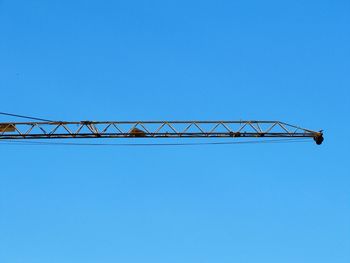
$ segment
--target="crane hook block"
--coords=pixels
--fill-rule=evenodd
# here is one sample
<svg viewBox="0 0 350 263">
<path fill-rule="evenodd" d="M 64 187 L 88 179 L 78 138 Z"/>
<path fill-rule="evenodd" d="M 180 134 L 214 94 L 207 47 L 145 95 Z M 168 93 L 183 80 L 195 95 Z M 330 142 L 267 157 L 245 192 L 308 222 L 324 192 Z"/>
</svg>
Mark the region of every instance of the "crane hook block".
<svg viewBox="0 0 350 263">
<path fill-rule="evenodd" d="M 318 133 L 318 134 L 314 136 L 314 141 L 315 141 L 317 145 L 321 145 L 324 140 L 323 135 L 323 133 Z"/>
</svg>

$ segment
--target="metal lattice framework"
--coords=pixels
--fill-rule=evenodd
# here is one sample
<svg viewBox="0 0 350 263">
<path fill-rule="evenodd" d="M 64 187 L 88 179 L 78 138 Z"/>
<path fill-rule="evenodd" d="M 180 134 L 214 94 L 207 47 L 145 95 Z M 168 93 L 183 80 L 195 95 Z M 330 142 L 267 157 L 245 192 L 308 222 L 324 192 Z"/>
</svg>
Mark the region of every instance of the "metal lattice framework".
<svg viewBox="0 0 350 263">
<path fill-rule="evenodd" d="M 313 138 L 317 144 L 321 144 L 323 140 L 323 133 L 306 129 L 278 121 L 81 121 L 79 122 L 22 122 L 0 123 L 0 140 L 27 139 L 48 139 L 53 138 L 57 139 L 78 138 L 128 138 L 132 137 L 143 138 L 211 138 L 244 137 L 250 137 L 259 138 L 263 137 L 274 138 Z"/>
</svg>

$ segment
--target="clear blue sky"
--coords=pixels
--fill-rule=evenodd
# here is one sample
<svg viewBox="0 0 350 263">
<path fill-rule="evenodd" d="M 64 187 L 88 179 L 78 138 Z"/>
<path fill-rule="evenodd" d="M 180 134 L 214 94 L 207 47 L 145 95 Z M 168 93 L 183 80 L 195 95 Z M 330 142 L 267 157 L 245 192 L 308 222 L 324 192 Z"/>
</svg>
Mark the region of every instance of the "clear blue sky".
<svg viewBox="0 0 350 263">
<path fill-rule="evenodd" d="M 325 143 L 321 146 L 309 143 L 140 148 L 0 145 L 0 262 L 8 263 L 93 263 L 97 262 L 204 263 L 220 262 L 271 263 L 350 262 L 350 170 L 349 166 L 350 60 L 350 1 L 131 1 L 50 1 L 0 0 L 0 71 L 1 111 L 65 120 L 205 119 L 276 119 L 316 130 L 325 129 Z M 0 121 L 18 121 L 13 118 L 1 117 Z"/>
</svg>

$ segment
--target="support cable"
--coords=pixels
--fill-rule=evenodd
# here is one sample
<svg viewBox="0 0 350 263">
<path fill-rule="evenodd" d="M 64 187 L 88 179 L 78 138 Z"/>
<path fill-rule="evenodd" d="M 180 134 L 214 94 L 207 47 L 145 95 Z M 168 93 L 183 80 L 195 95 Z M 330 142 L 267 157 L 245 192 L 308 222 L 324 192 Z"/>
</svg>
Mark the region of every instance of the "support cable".
<svg viewBox="0 0 350 263">
<path fill-rule="evenodd" d="M 10 116 L 22 118 L 27 119 L 42 121 L 50 122 L 54 122 L 54 121 L 46 119 L 39 118 L 35 117 L 28 116 L 15 114 L 12 113 L 0 112 L 0 115 Z"/>
</svg>

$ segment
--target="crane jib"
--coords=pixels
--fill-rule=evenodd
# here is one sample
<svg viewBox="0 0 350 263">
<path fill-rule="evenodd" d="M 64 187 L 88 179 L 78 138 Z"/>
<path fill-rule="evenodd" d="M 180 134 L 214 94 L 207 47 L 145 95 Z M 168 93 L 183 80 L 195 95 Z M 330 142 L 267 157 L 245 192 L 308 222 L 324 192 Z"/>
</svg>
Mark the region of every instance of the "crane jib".
<svg viewBox="0 0 350 263">
<path fill-rule="evenodd" d="M 247 137 L 254 138 L 313 138 L 318 145 L 322 144 L 323 140 L 323 131 L 315 131 L 288 124 L 280 121 L 243 121 L 238 121 L 89 121 L 67 122 L 54 121 L 26 122 L 12 122 L 0 123 L 0 140 L 21 139 L 58 139 L 81 138 L 226 138 L 230 137 L 237 138 Z"/>
</svg>

